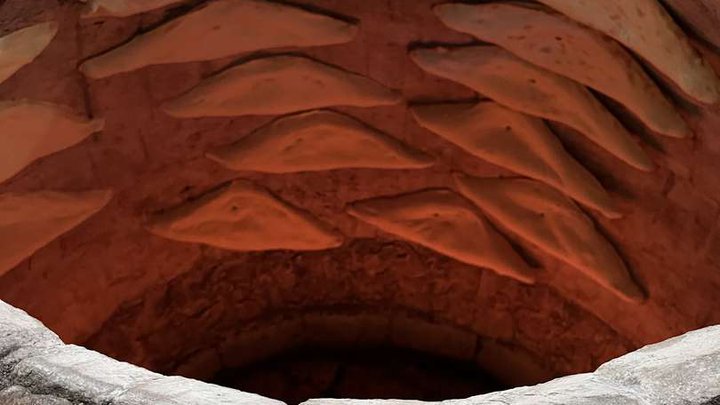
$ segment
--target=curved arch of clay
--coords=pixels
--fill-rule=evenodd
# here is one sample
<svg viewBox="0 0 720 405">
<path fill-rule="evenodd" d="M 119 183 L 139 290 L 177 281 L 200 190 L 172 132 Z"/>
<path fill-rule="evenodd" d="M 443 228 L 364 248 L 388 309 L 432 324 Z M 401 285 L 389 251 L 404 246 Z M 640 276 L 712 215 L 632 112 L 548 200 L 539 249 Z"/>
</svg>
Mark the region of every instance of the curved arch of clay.
<svg viewBox="0 0 720 405">
<path fill-rule="evenodd" d="M 284 314 L 245 325 L 234 334 L 227 336 L 220 346 L 201 349 L 189 355 L 176 364 L 170 373 L 209 381 L 219 370 L 246 367 L 297 349 L 324 349 L 353 350 L 362 348 L 387 347 L 410 350 L 435 356 L 476 364 L 499 381 L 510 386 L 530 385 L 550 380 L 558 375 L 545 368 L 540 357 L 509 341 L 487 337 L 442 321 L 435 321 L 422 314 L 399 310 L 360 308 L 337 309 L 333 308 L 316 308 L 289 314 Z"/>
<path fill-rule="evenodd" d="M 253 347 L 242 351 L 269 355 L 283 349 L 284 339 L 323 327 L 337 331 L 344 322 L 352 324 L 337 333 L 363 328 L 362 323 L 405 318 L 417 324 L 424 322 L 430 341 L 419 347 L 446 356 L 476 358 L 472 348 L 477 338 L 523 349 L 529 356 L 554 365 L 543 378 L 525 379 L 521 383 L 536 383 L 553 376 L 592 370 L 604 361 L 627 352 L 636 346 L 592 314 L 567 300 L 549 287 L 531 287 L 509 278 L 496 275 L 402 242 L 358 240 L 336 249 L 328 259 L 327 252 L 282 252 L 223 255 L 198 266 L 169 282 L 154 286 L 114 313 L 84 344 L 107 355 L 163 373 L 174 373 L 181 369 L 183 358 L 189 371 L 195 362 L 207 361 L 208 353 L 219 347 L 223 358 L 238 357 L 236 346 Z M 432 340 L 437 328 L 458 341 L 457 347 L 449 352 Z M 257 336 L 275 327 L 276 349 L 266 351 L 269 340 Z M 598 343 L 582 350 L 571 350 L 587 339 Z M 387 335 L 392 338 L 388 325 L 374 327 Z M 412 347 L 418 339 L 401 341 L 403 347 Z M 552 326 L 558 323 L 565 325 L 561 334 Z M 538 373 L 517 371 L 516 377 Z M 337 343 L 343 336 L 337 336 L 326 343 Z"/>
</svg>

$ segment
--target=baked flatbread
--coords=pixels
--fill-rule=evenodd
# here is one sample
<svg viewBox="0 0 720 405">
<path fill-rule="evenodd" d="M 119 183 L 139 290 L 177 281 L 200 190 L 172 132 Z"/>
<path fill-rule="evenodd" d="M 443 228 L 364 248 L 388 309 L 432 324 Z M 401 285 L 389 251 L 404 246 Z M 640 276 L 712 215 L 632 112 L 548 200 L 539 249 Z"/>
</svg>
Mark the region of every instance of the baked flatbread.
<svg viewBox="0 0 720 405">
<path fill-rule="evenodd" d="M 581 132 L 598 145 L 628 164 L 640 170 L 649 171 L 654 167 L 648 156 L 616 118 L 583 86 L 571 80 L 524 61 L 497 46 L 469 46 L 452 48 L 419 49 L 412 51 L 411 56 L 419 66 L 430 73 L 461 83 L 511 109 L 535 116 L 563 123 Z"/>
<path fill-rule="evenodd" d="M 376 198 L 352 203 L 348 208 L 349 214 L 384 231 L 428 248 L 465 263 L 489 269 L 502 275 L 510 277 L 525 283 L 534 283 L 535 273 L 513 249 L 507 240 L 494 229 L 468 201 L 449 190 L 436 189 L 395 196 Z"/>
</svg>

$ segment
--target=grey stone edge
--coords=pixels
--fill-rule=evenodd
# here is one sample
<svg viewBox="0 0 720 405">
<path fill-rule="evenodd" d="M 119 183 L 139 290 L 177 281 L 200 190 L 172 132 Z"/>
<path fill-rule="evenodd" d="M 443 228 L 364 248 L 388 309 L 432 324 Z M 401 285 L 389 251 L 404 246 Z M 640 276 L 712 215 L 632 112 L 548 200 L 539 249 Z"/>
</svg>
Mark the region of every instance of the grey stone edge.
<svg viewBox="0 0 720 405">
<path fill-rule="evenodd" d="M 0 405 L 279 405 L 283 402 L 256 395 L 180 377 L 167 377 L 108 357 L 75 345 L 67 345 L 41 323 L 24 312 L 0 301 Z M 540 385 L 519 388 L 468 398 L 433 403 L 450 405 L 720 405 L 720 325 L 699 330 L 641 349 L 605 363 L 594 372 L 563 377 Z M 303 405 L 420 405 L 428 402 L 401 400 L 312 399 Z"/>
</svg>

